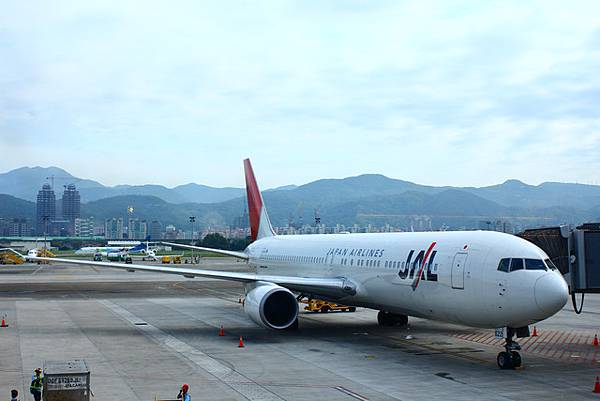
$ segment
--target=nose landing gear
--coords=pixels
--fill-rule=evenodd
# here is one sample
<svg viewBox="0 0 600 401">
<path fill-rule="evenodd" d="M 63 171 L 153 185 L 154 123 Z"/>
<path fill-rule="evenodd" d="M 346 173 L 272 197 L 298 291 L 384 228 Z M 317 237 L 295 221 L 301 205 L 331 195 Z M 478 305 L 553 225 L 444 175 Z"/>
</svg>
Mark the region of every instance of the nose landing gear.
<svg viewBox="0 0 600 401">
<path fill-rule="evenodd" d="M 523 333 L 518 332 L 526 328 L 528 337 L 528 327 L 516 329 L 507 326 L 506 334 L 507 332 L 506 342 L 504 346 L 505 351 L 499 353 L 497 357 L 497 362 L 498 366 L 502 369 L 512 369 L 520 367 L 522 364 L 522 359 L 518 351 L 521 350 L 521 346 L 517 342 L 512 340 L 512 339 L 516 331 L 518 335 Z M 526 337 L 524 335 L 518 336 L 519 337 Z"/>
</svg>

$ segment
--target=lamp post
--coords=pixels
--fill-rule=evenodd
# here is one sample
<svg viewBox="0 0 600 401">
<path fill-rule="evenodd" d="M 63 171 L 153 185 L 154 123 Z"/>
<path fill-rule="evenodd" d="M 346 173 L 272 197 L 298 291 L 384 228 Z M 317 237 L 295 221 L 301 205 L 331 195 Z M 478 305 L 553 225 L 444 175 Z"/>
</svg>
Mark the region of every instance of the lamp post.
<svg viewBox="0 0 600 401">
<path fill-rule="evenodd" d="M 194 216 L 190 216 L 189 219 L 192 228 L 191 233 L 191 244 L 193 247 L 194 243 L 194 225 L 196 217 Z M 194 250 L 192 247 L 192 263 L 195 264 L 194 261 Z"/>
<path fill-rule="evenodd" d="M 44 226 L 44 255 L 42 256 L 46 257 L 47 255 L 47 239 L 48 225 L 49 215 L 45 215 L 43 216 Z"/>
</svg>

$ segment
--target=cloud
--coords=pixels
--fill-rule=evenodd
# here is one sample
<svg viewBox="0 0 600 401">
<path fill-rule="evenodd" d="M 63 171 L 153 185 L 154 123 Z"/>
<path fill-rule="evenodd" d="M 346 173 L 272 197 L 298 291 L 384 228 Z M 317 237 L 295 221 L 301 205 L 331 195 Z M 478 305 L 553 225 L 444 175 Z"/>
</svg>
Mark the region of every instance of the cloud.
<svg viewBox="0 0 600 401">
<path fill-rule="evenodd" d="M 0 145 L 22 150 L 0 160 L 0 171 L 25 165 L 52 164 L 106 183 L 159 183 L 171 186 L 192 181 L 215 185 L 242 185 L 241 158 L 252 156 L 266 187 L 305 182 L 319 178 L 374 172 L 425 183 L 456 185 L 484 185 L 515 177 L 533 183 L 550 180 L 599 181 L 594 155 L 600 149 L 597 107 L 600 99 L 600 12 L 597 2 L 396 2 L 337 1 L 315 2 L 244 2 L 113 3 L 101 1 L 24 4 L 9 0 L 0 19 L 0 58 L 11 62 L 0 64 Z"/>
</svg>

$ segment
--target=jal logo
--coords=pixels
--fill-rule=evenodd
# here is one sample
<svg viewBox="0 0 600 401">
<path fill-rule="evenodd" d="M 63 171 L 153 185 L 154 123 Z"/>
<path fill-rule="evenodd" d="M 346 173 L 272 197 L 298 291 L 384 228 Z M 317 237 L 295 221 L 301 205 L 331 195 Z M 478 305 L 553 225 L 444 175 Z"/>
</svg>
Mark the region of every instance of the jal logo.
<svg viewBox="0 0 600 401">
<path fill-rule="evenodd" d="M 405 262 L 401 267 L 398 273 L 399 279 L 414 279 L 415 273 L 422 271 L 420 280 L 433 281 L 438 281 L 438 275 L 431 268 L 435 266 L 434 262 L 437 251 L 432 249 L 435 244 L 432 244 L 428 250 L 420 250 L 414 258 L 416 251 L 412 249 L 408 254 Z"/>
</svg>

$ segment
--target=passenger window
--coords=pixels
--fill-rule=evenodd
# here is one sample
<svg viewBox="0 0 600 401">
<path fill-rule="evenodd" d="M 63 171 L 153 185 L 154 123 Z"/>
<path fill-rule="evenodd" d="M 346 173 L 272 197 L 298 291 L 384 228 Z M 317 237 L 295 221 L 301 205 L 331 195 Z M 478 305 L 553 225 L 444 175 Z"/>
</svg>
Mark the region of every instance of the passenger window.
<svg viewBox="0 0 600 401">
<path fill-rule="evenodd" d="M 558 270 L 556 266 L 554 264 L 550 259 L 545 259 L 545 264 L 552 270 Z"/>
<path fill-rule="evenodd" d="M 510 258 L 504 258 L 500 260 L 497 271 L 509 272 Z"/>
<path fill-rule="evenodd" d="M 511 260 L 510 269 L 511 273 L 513 271 L 524 269 L 523 259 L 521 259 L 514 258 L 512 259 Z"/>
<path fill-rule="evenodd" d="M 527 270 L 547 270 L 547 269 L 544 263 L 541 259 L 525 259 L 525 266 Z"/>
</svg>

